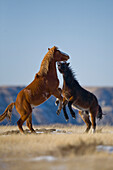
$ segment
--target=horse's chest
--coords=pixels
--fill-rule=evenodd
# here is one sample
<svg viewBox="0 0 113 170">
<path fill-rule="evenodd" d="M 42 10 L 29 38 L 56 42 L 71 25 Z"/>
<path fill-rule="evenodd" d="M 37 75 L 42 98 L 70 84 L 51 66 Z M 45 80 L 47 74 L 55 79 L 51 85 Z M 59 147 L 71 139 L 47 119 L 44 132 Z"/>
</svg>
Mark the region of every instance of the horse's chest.
<svg viewBox="0 0 113 170">
<path fill-rule="evenodd" d="M 71 94 L 71 88 L 70 90 L 66 84 L 65 82 L 63 85 L 62 92 L 64 97 L 68 99 L 70 98 Z"/>
<path fill-rule="evenodd" d="M 48 79 L 48 85 L 50 89 L 53 89 L 58 87 L 59 85 L 59 80 L 53 77 L 52 77 Z"/>
<path fill-rule="evenodd" d="M 71 93 L 69 89 L 63 89 L 62 93 L 64 97 L 68 100 L 71 96 Z"/>
</svg>

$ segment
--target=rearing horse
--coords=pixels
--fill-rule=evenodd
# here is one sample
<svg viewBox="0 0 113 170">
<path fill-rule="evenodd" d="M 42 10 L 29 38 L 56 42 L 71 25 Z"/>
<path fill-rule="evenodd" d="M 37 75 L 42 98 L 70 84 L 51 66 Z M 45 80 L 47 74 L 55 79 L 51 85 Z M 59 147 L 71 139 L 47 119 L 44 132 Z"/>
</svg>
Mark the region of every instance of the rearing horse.
<svg viewBox="0 0 113 170">
<path fill-rule="evenodd" d="M 21 116 L 21 117 L 17 122 L 19 129 L 21 132 L 25 132 L 24 131 L 22 127 L 23 124 L 26 120 L 26 124 L 32 133 L 34 130 L 32 126 L 32 108 L 39 105 L 45 101 L 52 95 L 53 95 L 60 100 L 60 105 L 58 109 L 58 112 L 60 112 L 62 108 L 62 101 L 63 99 L 60 92 L 59 91 L 58 87 L 59 85 L 59 81 L 57 75 L 56 66 L 56 62 L 59 61 L 66 61 L 70 58 L 69 57 L 67 54 L 60 52 L 56 46 L 55 48 L 55 46 L 50 49 L 47 50 L 49 50 L 42 61 L 41 66 L 39 72 L 35 75 L 35 79 L 26 87 L 18 93 L 16 100 L 16 102 L 12 103 L 9 105 L 8 105 L 6 109 L 2 115 L 0 115 L 0 121 L 4 120 L 5 118 L 6 117 L 11 118 L 11 113 L 14 106 L 15 105 L 17 111 Z"/>
<path fill-rule="evenodd" d="M 62 63 L 58 62 L 58 69 L 63 76 L 63 87 L 62 91 L 63 97 L 63 107 L 64 115 L 67 121 L 69 119 L 66 110 L 66 105 L 67 103 L 71 114 L 73 118 L 75 118 L 75 114 L 72 108 L 72 105 L 79 110 L 79 113 L 81 117 L 86 124 L 87 126 L 86 131 L 87 133 L 90 129 L 92 124 L 93 132 L 94 134 L 96 127 L 96 117 L 100 119 L 102 119 L 102 115 L 104 115 L 96 97 L 94 94 L 86 90 L 82 87 L 81 86 L 76 79 L 71 68 L 69 67 L 69 63 L 63 62 L 65 63 Z M 89 117 L 89 113 L 90 113 L 91 121 L 90 121 Z M 58 104 L 58 99 L 56 103 Z"/>
</svg>

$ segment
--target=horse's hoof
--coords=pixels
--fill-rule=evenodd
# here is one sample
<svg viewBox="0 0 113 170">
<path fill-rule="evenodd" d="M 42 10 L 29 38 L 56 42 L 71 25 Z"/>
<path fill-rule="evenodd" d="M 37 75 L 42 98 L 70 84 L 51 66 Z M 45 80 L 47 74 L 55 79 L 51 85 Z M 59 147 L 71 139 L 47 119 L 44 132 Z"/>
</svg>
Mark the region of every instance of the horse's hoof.
<svg viewBox="0 0 113 170">
<path fill-rule="evenodd" d="M 75 119 L 76 119 L 75 113 L 73 116 L 72 114 L 72 118 Z"/>
<path fill-rule="evenodd" d="M 30 132 L 36 134 L 36 131 L 34 129 Z"/>
<path fill-rule="evenodd" d="M 86 129 L 84 132 L 84 134 L 88 133 L 89 131 L 89 129 Z"/>
<path fill-rule="evenodd" d="M 74 113 L 72 110 L 71 115 L 73 119 L 76 119 L 75 111 Z"/>
<path fill-rule="evenodd" d="M 59 105 L 59 101 L 56 101 L 55 104 L 57 107 Z"/>
<path fill-rule="evenodd" d="M 59 99 L 56 99 L 55 104 L 57 107 L 59 104 Z"/>
<path fill-rule="evenodd" d="M 76 116 L 71 117 L 74 119 L 76 119 Z"/>
<path fill-rule="evenodd" d="M 56 112 L 59 117 L 60 111 L 61 110 L 57 110 Z"/>
</svg>

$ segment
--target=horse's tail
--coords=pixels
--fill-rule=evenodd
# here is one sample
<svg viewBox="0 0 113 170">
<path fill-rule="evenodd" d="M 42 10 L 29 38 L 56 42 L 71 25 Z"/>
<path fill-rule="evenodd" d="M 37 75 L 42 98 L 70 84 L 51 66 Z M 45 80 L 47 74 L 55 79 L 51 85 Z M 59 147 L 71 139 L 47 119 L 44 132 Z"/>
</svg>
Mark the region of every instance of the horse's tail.
<svg viewBox="0 0 113 170">
<path fill-rule="evenodd" d="M 101 106 L 99 104 L 98 114 L 97 112 L 97 117 L 99 120 L 103 118 L 102 115 L 104 115 L 102 111 Z"/>
<path fill-rule="evenodd" d="M 16 103 L 12 103 L 10 104 L 9 104 L 2 115 L 0 115 L 0 123 L 2 121 L 6 118 L 9 118 L 7 119 L 11 120 L 12 110 L 15 104 Z"/>
</svg>

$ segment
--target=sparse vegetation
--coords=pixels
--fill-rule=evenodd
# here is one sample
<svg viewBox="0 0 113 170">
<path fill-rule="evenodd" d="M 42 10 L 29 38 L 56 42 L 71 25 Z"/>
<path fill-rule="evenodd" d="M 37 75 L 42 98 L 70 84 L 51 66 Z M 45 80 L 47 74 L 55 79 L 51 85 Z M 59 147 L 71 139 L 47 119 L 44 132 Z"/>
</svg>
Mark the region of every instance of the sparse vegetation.
<svg viewBox="0 0 113 170">
<path fill-rule="evenodd" d="M 75 166 L 81 169 L 92 168 L 90 167 L 98 168 L 102 166 L 104 169 L 109 168 L 113 168 L 113 162 L 112 164 L 113 157 L 113 153 L 110 154 L 106 152 L 98 152 L 95 146 L 102 145 L 108 145 L 113 146 L 113 127 L 105 126 L 101 127 L 97 127 L 97 132 L 93 135 L 90 131 L 88 134 L 84 134 L 85 127 L 83 126 L 62 125 L 58 124 L 59 125 L 45 126 L 36 126 L 35 128 L 37 132 L 36 134 L 32 134 L 27 130 L 25 130 L 26 134 L 25 135 L 21 134 L 16 126 L 0 126 L 0 161 L 1 167 L 7 165 L 8 169 L 19 169 L 19 167 L 31 169 L 38 169 L 46 167 L 46 169 L 50 169 L 50 167 L 54 167 L 63 166 L 69 168 L 74 169 Z M 31 161 L 31 159 L 40 156 L 44 156 L 49 155 L 56 157 L 56 161 L 50 162 L 44 161 Z M 24 129 L 28 129 L 25 126 Z M 21 161 L 21 166 L 19 165 Z"/>
</svg>

